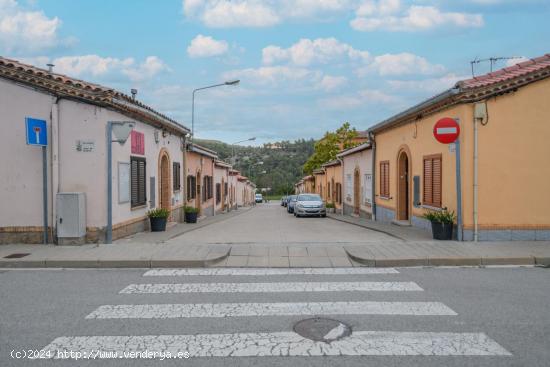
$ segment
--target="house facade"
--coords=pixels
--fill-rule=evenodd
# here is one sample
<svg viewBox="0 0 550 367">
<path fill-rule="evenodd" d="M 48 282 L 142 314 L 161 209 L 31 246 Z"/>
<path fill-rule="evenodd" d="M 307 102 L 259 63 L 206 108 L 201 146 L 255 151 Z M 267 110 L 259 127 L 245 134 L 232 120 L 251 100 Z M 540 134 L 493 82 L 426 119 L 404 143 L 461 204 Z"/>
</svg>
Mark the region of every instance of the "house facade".
<svg viewBox="0 0 550 367">
<path fill-rule="evenodd" d="M 324 201 L 326 201 L 326 181 L 325 172 L 324 168 L 320 168 L 313 171 L 314 183 L 315 187 L 313 192 L 319 194 L 323 200 Z"/>
<path fill-rule="evenodd" d="M 198 209 L 199 216 L 211 216 L 215 214 L 214 201 L 214 177 L 215 163 L 218 159 L 217 153 L 194 143 L 189 145 L 186 154 L 186 159 L 187 205 Z"/>
<path fill-rule="evenodd" d="M 429 210 L 446 210 L 457 212 L 460 203 L 462 228 L 457 229 L 464 240 L 550 240 L 550 189 L 550 166 L 547 161 L 550 156 L 550 125 L 547 120 L 550 113 L 550 54 L 491 73 L 457 83 L 455 87 L 370 128 L 375 143 L 376 219 L 384 221 L 398 221 L 427 229 L 430 223 L 421 217 Z M 440 144 L 434 137 L 434 124 L 442 118 L 457 119 L 460 129 L 460 146 Z M 456 152 L 458 148 L 460 153 L 460 201 L 458 200 Z"/>
<path fill-rule="evenodd" d="M 187 128 L 127 95 L 108 88 L 69 77 L 0 57 L 0 164 L 2 171 L 0 186 L 0 199 L 3 208 L 10 209 L 0 211 L 0 243 L 38 243 L 44 241 L 42 148 L 27 144 L 26 121 L 44 121 L 47 128 L 46 164 L 47 242 L 68 243 L 101 242 L 105 240 L 108 220 L 107 175 L 107 145 L 112 145 L 112 238 L 116 239 L 148 228 L 147 210 L 161 207 L 169 210 L 172 221 L 181 221 L 184 202 L 183 172 L 185 139 L 189 132 Z M 113 142 L 106 136 L 108 122 L 124 122 L 132 122 L 133 129 L 124 144 Z M 77 203 L 78 212 L 65 204 L 68 197 Z M 76 217 L 79 221 L 73 226 L 69 226 Z"/>
<path fill-rule="evenodd" d="M 370 143 L 364 143 L 355 147 L 345 150 L 336 156 L 343 161 L 343 177 L 344 183 L 342 211 L 344 215 L 353 215 L 371 219 L 373 211 L 373 199 L 372 194 L 373 190 L 372 153 L 372 148 Z"/>
<path fill-rule="evenodd" d="M 341 161 L 337 159 L 327 163 L 323 165 L 325 172 L 325 178 L 327 190 L 327 195 L 326 202 L 334 204 L 336 213 L 341 214 L 342 212 L 343 201 L 342 200 L 342 178 L 343 173 Z"/>
<path fill-rule="evenodd" d="M 215 187 L 214 191 L 215 199 L 215 213 L 218 214 L 223 213 L 229 210 L 229 171 L 232 166 L 222 161 L 216 160 L 214 166 L 214 183 Z"/>
</svg>

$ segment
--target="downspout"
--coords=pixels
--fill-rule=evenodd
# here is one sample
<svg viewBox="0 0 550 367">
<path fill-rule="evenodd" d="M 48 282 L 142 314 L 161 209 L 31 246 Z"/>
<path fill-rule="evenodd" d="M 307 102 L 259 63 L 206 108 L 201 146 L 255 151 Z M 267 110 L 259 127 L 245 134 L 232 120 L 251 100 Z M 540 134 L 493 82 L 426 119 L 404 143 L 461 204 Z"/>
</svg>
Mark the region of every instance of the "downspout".
<svg viewBox="0 0 550 367">
<path fill-rule="evenodd" d="M 216 185 L 215 184 L 215 159 L 212 159 L 212 174 L 211 178 L 212 186 Z M 213 216 L 217 215 L 216 214 L 216 200 L 213 194 L 213 200 L 212 204 L 213 210 Z M 211 187 L 212 191 L 215 191 L 214 188 L 215 187 Z"/>
<path fill-rule="evenodd" d="M 57 206 L 56 197 L 59 192 L 60 177 L 59 160 L 59 101 L 63 98 L 56 96 L 51 108 L 51 143 L 50 147 L 51 159 L 51 206 L 52 210 L 50 223 L 52 224 L 51 228 L 52 236 L 52 242 L 57 244 L 57 218 Z"/>
<path fill-rule="evenodd" d="M 474 242 L 478 242 L 478 122 L 474 112 L 473 126 L 474 128 L 474 142 L 473 165 L 474 170 L 473 177 L 473 210 L 474 232 Z"/>
<path fill-rule="evenodd" d="M 371 145 L 372 153 L 371 158 L 372 156 L 371 169 L 372 174 L 371 187 L 371 192 L 372 198 L 371 196 L 372 213 L 371 213 L 373 221 L 376 221 L 376 202 L 375 197 L 376 197 L 375 193 L 376 185 L 376 148 L 375 137 L 373 133 L 369 133 L 369 138 Z"/>
</svg>

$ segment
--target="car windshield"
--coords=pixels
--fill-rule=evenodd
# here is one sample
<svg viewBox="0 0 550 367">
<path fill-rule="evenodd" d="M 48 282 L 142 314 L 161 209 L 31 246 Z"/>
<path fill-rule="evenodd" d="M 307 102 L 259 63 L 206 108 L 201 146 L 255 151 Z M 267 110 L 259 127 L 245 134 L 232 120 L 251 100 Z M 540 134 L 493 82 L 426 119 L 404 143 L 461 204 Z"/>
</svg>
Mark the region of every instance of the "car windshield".
<svg viewBox="0 0 550 367">
<path fill-rule="evenodd" d="M 320 196 L 318 195 L 299 195 L 297 199 L 297 201 L 320 201 L 322 200 Z"/>
<path fill-rule="evenodd" d="M 296 201 L 297 197 L 296 195 L 293 195 L 289 197 L 289 200 L 292 201 Z"/>
</svg>

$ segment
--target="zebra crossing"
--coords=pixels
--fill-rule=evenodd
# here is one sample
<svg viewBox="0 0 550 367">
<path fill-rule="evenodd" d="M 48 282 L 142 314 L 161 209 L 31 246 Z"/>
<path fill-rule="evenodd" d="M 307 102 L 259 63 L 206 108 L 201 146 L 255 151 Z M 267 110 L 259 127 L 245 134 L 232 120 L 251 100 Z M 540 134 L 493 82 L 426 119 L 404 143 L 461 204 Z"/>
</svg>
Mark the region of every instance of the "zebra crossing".
<svg viewBox="0 0 550 367">
<path fill-rule="evenodd" d="M 391 277 L 401 273 L 396 269 L 350 268 L 293 268 L 285 269 L 206 268 L 202 269 L 154 269 L 145 272 L 142 277 L 146 282 L 128 284 L 118 292 L 126 300 L 135 298 L 135 303 L 101 305 L 84 317 L 90 322 L 110 321 L 116 323 L 127 323 L 133 320 L 198 319 L 208 323 L 221 319 L 270 317 L 279 318 L 340 317 L 408 317 L 427 318 L 436 316 L 453 318 L 458 315 L 452 308 L 436 300 L 413 301 L 407 300 L 371 300 L 369 296 L 376 294 L 380 298 L 390 294 L 407 295 L 424 292 L 423 288 L 411 281 L 378 281 L 374 278 L 380 275 Z M 43 348 L 59 356 L 61 351 L 78 352 L 84 355 L 100 354 L 106 358 L 119 358 L 123 354 L 139 353 L 143 350 L 184 354 L 186 358 L 205 357 L 257 357 L 376 356 L 511 356 L 509 352 L 488 336 L 479 332 L 455 332 L 377 330 L 353 330 L 350 335 L 328 343 L 309 339 L 289 329 L 282 328 L 278 330 L 237 332 L 224 329 L 224 333 L 157 334 L 129 335 L 94 335 L 60 336 Z M 182 295 L 187 299 L 201 294 L 232 295 L 242 298 L 240 302 L 184 303 L 146 303 L 149 297 L 168 297 L 172 301 Z M 245 302 L 247 294 L 269 294 L 277 302 Z M 303 301 L 293 300 L 293 294 L 321 294 L 330 300 Z M 363 281 L 339 281 L 339 276 L 360 276 Z M 313 276 L 330 276 L 331 281 L 305 281 Z M 201 277 L 223 277 L 224 282 L 199 281 Z M 276 281 L 289 275 L 293 281 Z M 357 297 L 362 300 L 347 300 L 346 295 Z M 249 276 L 263 281 L 246 281 Z M 327 335 L 338 334 L 338 330 L 330 330 Z"/>
</svg>

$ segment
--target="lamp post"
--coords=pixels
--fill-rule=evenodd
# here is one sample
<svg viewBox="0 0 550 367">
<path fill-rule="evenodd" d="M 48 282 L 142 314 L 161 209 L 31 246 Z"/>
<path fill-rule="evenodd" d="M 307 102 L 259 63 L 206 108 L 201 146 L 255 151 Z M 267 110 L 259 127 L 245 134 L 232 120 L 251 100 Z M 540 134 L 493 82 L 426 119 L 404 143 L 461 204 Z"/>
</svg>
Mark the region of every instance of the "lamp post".
<svg viewBox="0 0 550 367">
<path fill-rule="evenodd" d="M 262 161 L 249 165 L 248 179 L 249 177 L 249 180 L 251 175 L 252 169 L 252 167 L 259 165 L 263 165 L 263 161 Z"/>
<path fill-rule="evenodd" d="M 234 80 L 230 81 L 227 81 L 223 83 L 208 86 L 199 88 L 193 90 L 192 95 L 192 120 L 191 139 L 191 143 L 193 143 L 194 139 L 194 114 L 195 94 L 196 92 L 202 90 L 207 89 L 224 86 L 229 86 L 236 85 L 240 83 L 240 80 Z"/>
<path fill-rule="evenodd" d="M 256 140 L 256 137 L 251 137 L 251 138 L 235 142 L 231 144 L 232 148 L 232 163 L 234 166 L 236 162 L 235 151 L 235 145 L 240 143 L 248 141 L 252 141 Z"/>
</svg>

